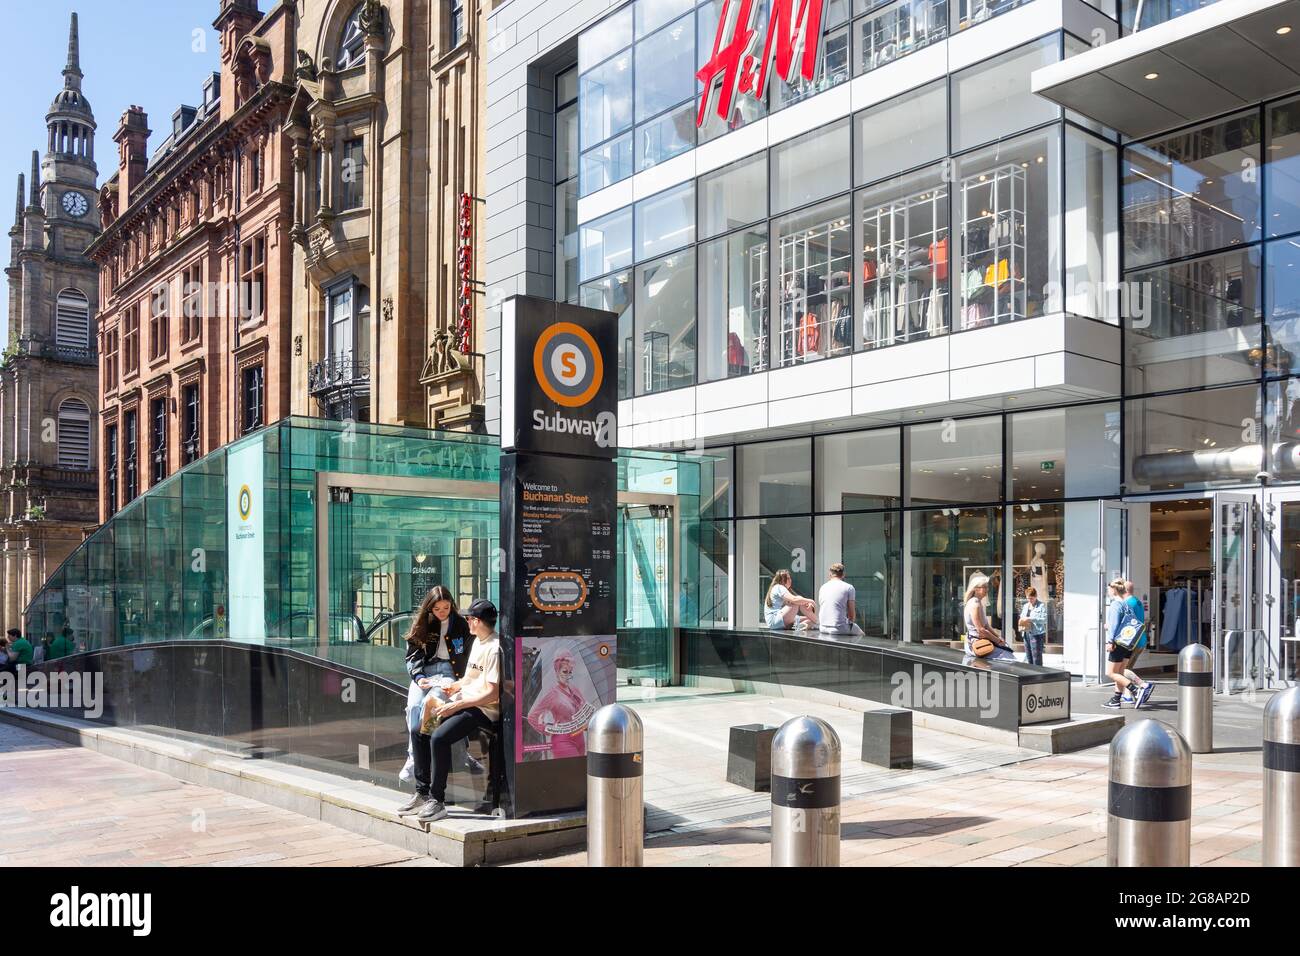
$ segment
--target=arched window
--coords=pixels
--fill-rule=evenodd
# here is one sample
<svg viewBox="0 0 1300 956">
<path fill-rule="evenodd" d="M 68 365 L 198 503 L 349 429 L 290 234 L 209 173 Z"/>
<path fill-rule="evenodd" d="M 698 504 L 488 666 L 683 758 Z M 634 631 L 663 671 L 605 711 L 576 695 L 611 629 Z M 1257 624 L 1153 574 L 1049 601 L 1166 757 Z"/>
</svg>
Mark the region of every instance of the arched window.
<svg viewBox="0 0 1300 956">
<path fill-rule="evenodd" d="M 86 404 L 78 399 L 67 399 L 60 404 L 58 412 L 57 425 L 58 466 L 62 468 L 85 470 L 90 469 L 90 412 Z"/>
<path fill-rule="evenodd" d="M 65 350 L 84 352 L 89 348 L 90 316 L 88 298 L 77 289 L 68 288 L 60 292 L 56 300 L 55 333 L 55 345 L 60 352 Z"/>
<path fill-rule="evenodd" d="M 361 16 L 365 3 L 360 3 L 349 16 L 344 26 L 336 57 L 336 69 L 343 70 L 360 65 L 364 58 L 364 30 L 361 24 Z"/>
</svg>

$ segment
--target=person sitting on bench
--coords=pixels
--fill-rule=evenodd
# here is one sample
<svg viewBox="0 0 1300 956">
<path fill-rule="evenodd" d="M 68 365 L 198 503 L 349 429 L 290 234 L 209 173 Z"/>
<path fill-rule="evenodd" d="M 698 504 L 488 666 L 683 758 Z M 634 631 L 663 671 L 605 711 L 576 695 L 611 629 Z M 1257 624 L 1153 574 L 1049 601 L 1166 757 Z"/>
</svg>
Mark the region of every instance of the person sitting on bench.
<svg viewBox="0 0 1300 956">
<path fill-rule="evenodd" d="M 398 810 L 400 816 L 417 812 L 420 822 L 432 822 L 444 818 L 448 813 L 445 802 L 447 780 L 450 770 L 452 745 L 484 729 L 494 728 L 500 718 L 499 698 L 501 678 L 499 640 L 496 632 L 497 610 L 490 601 L 479 599 L 465 611 L 464 616 L 475 639 L 469 655 L 465 677 L 446 688 L 447 700 L 443 702 L 432 696 L 425 701 L 421 725 L 411 732 L 417 790 L 415 796 Z"/>
</svg>

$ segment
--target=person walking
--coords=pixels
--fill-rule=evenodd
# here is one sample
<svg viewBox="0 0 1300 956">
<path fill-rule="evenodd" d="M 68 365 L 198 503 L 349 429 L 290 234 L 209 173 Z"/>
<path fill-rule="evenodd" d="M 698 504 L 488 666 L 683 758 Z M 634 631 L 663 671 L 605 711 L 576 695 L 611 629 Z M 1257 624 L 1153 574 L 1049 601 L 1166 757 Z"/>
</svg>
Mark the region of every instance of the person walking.
<svg viewBox="0 0 1300 956">
<path fill-rule="evenodd" d="M 495 627 L 498 615 L 495 606 L 489 601 L 481 599 L 474 602 L 465 613 L 467 624 L 475 639 L 470 650 L 465 677 L 446 688 L 449 699 L 442 703 L 433 697 L 426 699 L 421 724 L 427 718 L 437 718 L 438 724 L 431 734 L 422 733 L 419 727 L 411 733 L 415 765 L 414 775 L 417 788 L 415 797 L 398 809 L 399 815 L 417 814 L 420 822 L 433 822 L 446 817 L 448 812 L 445 802 L 447 780 L 450 770 L 452 745 L 480 730 L 495 727 L 501 717 L 499 700 L 501 679 L 500 646 Z"/>
<path fill-rule="evenodd" d="M 1026 599 L 1019 616 L 1019 626 L 1024 640 L 1027 663 L 1042 666 L 1047 624 L 1047 606 L 1038 599 L 1037 590 L 1031 586 L 1025 590 Z"/>
<path fill-rule="evenodd" d="M 855 636 L 865 636 L 863 630 L 856 622 L 856 592 L 855 587 L 844 580 L 845 566 L 837 562 L 830 565 L 828 579 L 819 590 L 817 602 L 818 612 L 818 628 L 821 633 Z"/>
<path fill-rule="evenodd" d="M 1139 677 L 1126 666 L 1133 653 L 1133 648 L 1124 646 L 1122 642 L 1124 628 L 1129 625 L 1140 626 L 1133 618 L 1129 605 L 1125 602 L 1126 582 L 1122 579 L 1116 579 L 1109 586 L 1111 599 L 1106 612 L 1106 641 L 1107 661 L 1106 672 L 1115 685 L 1115 691 L 1112 697 L 1102 705 L 1109 709 L 1119 709 L 1124 701 L 1125 691 L 1130 691 L 1136 710 L 1144 705 L 1154 691 L 1154 686 Z"/>
</svg>

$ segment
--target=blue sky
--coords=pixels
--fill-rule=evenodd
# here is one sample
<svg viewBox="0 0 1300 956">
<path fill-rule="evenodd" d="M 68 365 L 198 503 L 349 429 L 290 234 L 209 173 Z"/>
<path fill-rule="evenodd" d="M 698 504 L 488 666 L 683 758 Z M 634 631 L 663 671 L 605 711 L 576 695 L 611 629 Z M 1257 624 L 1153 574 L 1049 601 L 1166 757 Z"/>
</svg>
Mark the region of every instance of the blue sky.
<svg viewBox="0 0 1300 956">
<path fill-rule="evenodd" d="M 31 150 L 46 150 L 45 113 L 62 83 L 70 12 L 78 12 L 83 90 L 93 108 L 97 124 L 95 153 L 101 184 L 116 168 L 116 147 L 112 140 L 121 113 L 131 104 L 142 106 L 148 114 L 152 131 L 150 151 L 168 135 L 173 110 L 180 104 L 198 104 L 203 77 L 219 66 L 219 39 L 211 25 L 221 5 L 215 0 L 0 0 L 0 30 L 7 39 L 5 56 L 0 59 L 0 232 L 5 238 L 3 257 L 8 265 L 8 231 L 12 226 L 17 174 L 29 171 Z M 6 310 L 0 312 L 0 342 L 7 341 Z M 270 9 L 270 0 L 261 0 L 262 10 Z"/>
</svg>

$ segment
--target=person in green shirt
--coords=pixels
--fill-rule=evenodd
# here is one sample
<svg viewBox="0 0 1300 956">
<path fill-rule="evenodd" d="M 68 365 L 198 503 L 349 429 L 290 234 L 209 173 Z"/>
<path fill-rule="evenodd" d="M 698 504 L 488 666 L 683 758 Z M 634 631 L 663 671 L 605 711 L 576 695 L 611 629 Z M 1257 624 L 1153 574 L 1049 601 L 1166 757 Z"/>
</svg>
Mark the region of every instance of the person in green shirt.
<svg viewBox="0 0 1300 956">
<path fill-rule="evenodd" d="M 60 634 L 52 640 L 47 655 L 47 660 L 51 661 L 68 656 L 75 652 L 75 645 L 70 627 L 65 626 Z"/>
<path fill-rule="evenodd" d="M 8 658 L 11 666 L 26 665 L 30 666 L 33 662 L 33 649 L 31 644 L 21 633 L 17 628 L 10 628 L 7 632 L 9 639 Z"/>
</svg>

